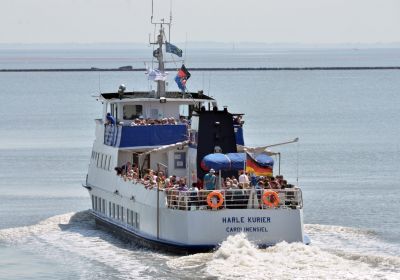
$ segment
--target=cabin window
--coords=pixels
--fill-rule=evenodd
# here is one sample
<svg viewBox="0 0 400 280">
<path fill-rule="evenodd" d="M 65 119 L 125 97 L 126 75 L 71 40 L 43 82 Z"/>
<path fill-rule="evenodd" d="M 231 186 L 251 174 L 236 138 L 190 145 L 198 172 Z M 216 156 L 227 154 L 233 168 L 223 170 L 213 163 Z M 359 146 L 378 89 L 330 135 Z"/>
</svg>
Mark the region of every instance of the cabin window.
<svg viewBox="0 0 400 280">
<path fill-rule="evenodd" d="M 110 170 L 110 168 L 111 156 L 109 156 L 107 166 L 107 170 L 111 171 Z"/>
<path fill-rule="evenodd" d="M 130 210 L 128 209 L 126 209 L 127 224 L 131 225 L 130 214 Z"/>
<path fill-rule="evenodd" d="M 179 114 L 180 116 L 189 117 L 189 105 L 185 104 L 181 104 L 180 106 L 179 104 Z"/>
<path fill-rule="evenodd" d="M 94 195 L 91 196 L 92 200 L 92 209 L 95 209 L 95 206 Z"/>
<path fill-rule="evenodd" d="M 139 214 L 135 212 L 136 219 L 136 223 L 135 227 L 138 228 L 139 228 L 140 222 L 140 218 Z"/>
<path fill-rule="evenodd" d="M 94 210 L 97 210 L 97 198 L 98 197 L 94 196 Z"/>
<path fill-rule="evenodd" d="M 114 219 L 115 217 L 115 203 L 113 203 L 112 215 Z"/>
<path fill-rule="evenodd" d="M 123 119 L 126 120 L 133 120 L 139 117 L 139 116 L 143 115 L 143 106 L 141 105 L 124 105 L 123 108 Z"/>
<path fill-rule="evenodd" d="M 99 196 L 98 198 L 98 211 L 101 212 L 102 212 L 102 205 L 101 204 L 102 200 Z"/>
<path fill-rule="evenodd" d="M 124 208 L 125 207 L 121 206 L 121 218 L 120 216 L 122 222 L 123 220 L 124 222 Z"/>
<path fill-rule="evenodd" d="M 131 213 L 131 225 L 136 228 L 137 227 L 136 222 L 136 212 L 130 211 Z"/>
<path fill-rule="evenodd" d="M 120 205 L 117 205 L 117 218 L 119 221 L 120 217 Z"/>
<path fill-rule="evenodd" d="M 108 159 L 108 155 L 105 155 L 104 158 L 104 163 L 102 164 L 102 168 L 105 169 L 106 169 L 106 164 Z"/>
<path fill-rule="evenodd" d="M 104 198 L 102 201 L 102 213 L 105 214 L 106 212 L 106 202 Z"/>
<path fill-rule="evenodd" d="M 109 212 L 109 217 L 113 216 L 112 215 L 112 213 L 111 209 L 112 211 L 111 206 L 111 202 L 109 202 L 109 208 L 108 206 L 109 210 L 108 208 Z"/>
<path fill-rule="evenodd" d="M 98 153 L 97 152 L 96 163 L 97 168 L 99 165 L 99 160 L 100 154 Z"/>
</svg>

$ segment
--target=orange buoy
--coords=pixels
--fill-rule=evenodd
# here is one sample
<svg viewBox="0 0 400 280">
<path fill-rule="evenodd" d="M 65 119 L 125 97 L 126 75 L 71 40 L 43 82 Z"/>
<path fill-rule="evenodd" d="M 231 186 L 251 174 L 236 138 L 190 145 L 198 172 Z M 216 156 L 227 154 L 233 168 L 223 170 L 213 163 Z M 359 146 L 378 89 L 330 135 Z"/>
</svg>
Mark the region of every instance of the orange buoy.
<svg viewBox="0 0 400 280">
<path fill-rule="evenodd" d="M 214 209 L 217 208 L 218 208 L 223 205 L 224 200 L 223 196 L 220 192 L 214 191 L 207 195 L 207 202 L 208 206 L 209 206 Z M 218 198 L 218 202 L 216 203 L 215 204 L 212 200 L 213 197 L 217 197 Z"/>
<path fill-rule="evenodd" d="M 276 192 L 272 191 L 268 191 L 264 192 L 262 199 L 263 201 L 263 203 L 269 207 L 276 207 L 279 205 L 280 201 L 279 195 Z"/>
</svg>

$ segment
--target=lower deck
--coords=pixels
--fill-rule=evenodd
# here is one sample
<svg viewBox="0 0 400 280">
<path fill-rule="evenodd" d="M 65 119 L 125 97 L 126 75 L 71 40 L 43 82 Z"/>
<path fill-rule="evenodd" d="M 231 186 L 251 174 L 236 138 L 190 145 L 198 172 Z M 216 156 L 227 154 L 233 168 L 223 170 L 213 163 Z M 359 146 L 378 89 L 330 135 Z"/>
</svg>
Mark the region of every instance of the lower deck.
<svg viewBox="0 0 400 280">
<path fill-rule="evenodd" d="M 282 241 L 291 242 L 304 242 L 303 229 L 303 218 L 300 192 L 293 189 L 279 191 L 279 202 L 272 205 L 263 204 L 263 190 L 242 190 L 237 197 L 234 192 L 224 191 L 199 191 L 195 192 L 189 191 L 165 190 L 138 188 L 141 192 L 129 197 L 103 191 L 93 186 L 90 191 L 92 196 L 93 214 L 101 225 L 110 227 L 117 231 L 122 231 L 133 239 L 143 239 L 138 243 L 149 243 L 166 247 L 171 246 L 179 251 L 204 251 L 216 247 L 229 236 L 239 233 L 245 233 L 250 241 L 261 247 L 270 246 Z M 208 196 L 219 192 L 220 197 L 216 195 L 214 203 Z M 222 203 L 217 200 L 222 198 Z"/>
</svg>

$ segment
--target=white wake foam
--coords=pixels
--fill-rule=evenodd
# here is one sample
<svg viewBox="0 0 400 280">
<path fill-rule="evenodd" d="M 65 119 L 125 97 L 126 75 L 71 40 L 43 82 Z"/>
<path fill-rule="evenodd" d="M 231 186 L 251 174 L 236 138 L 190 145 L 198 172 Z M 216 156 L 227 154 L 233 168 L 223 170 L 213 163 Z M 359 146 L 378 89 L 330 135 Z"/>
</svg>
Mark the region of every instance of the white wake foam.
<svg viewBox="0 0 400 280">
<path fill-rule="evenodd" d="M 76 213 L 70 213 L 49 218 L 35 225 L 23 227 L 0 230 L 0 242 L 6 245 L 15 246 L 21 246 L 24 250 L 28 250 L 37 254 L 42 258 L 46 258 L 50 260 L 55 260 L 60 263 L 75 270 L 84 279 L 91 279 L 97 275 L 100 279 L 105 277 L 109 278 L 128 279 L 138 278 L 143 279 L 151 279 L 152 268 L 144 264 L 143 260 L 153 257 L 158 254 L 150 252 L 143 255 L 142 249 L 132 246 L 115 238 L 111 235 L 95 228 L 93 219 L 87 211 Z"/>
<path fill-rule="evenodd" d="M 56 216 L 31 226 L 0 230 L 0 243 L 10 246 L 17 246 L 71 268 L 84 279 L 93 278 L 142 279 L 210 278 L 229 279 L 371 279 L 400 279 L 400 258 L 397 253 L 398 247 L 380 240 L 378 236 L 371 232 L 351 228 L 317 225 L 306 225 L 306 231 L 311 237 L 312 245 L 283 242 L 263 250 L 258 249 L 242 234 L 231 236 L 213 253 L 196 254 L 182 257 L 158 253 L 129 245 L 96 228 L 92 217 L 87 211 Z"/>
<path fill-rule="evenodd" d="M 325 251 L 314 245 L 308 246 L 301 243 L 290 243 L 282 242 L 272 247 L 262 250 L 257 249 L 247 240 L 243 234 L 238 235 L 232 236 L 222 243 L 220 249 L 214 253 L 212 260 L 207 263 L 207 270 L 211 275 L 221 277 L 221 279 L 227 279 L 239 277 L 244 277 L 247 279 L 399 279 L 400 273 L 400 267 L 395 268 L 391 263 L 388 267 L 382 263 L 377 264 L 373 266 L 368 262 L 364 262 L 363 258 L 358 258 L 350 259 Z M 400 264 L 400 259 L 392 257 L 391 261 Z"/>
<path fill-rule="evenodd" d="M 218 250 L 212 254 L 199 254 L 177 258 L 168 262 L 172 268 L 186 270 L 192 268 L 201 269 L 207 275 L 221 279 L 344 279 L 400 279 L 400 258 L 393 256 L 377 256 L 365 254 L 358 255 L 351 253 L 336 253 L 326 250 L 314 245 L 305 245 L 301 243 L 290 243 L 282 242 L 274 246 L 261 250 L 255 247 L 243 233 L 228 238 L 223 242 Z M 358 231 L 354 229 L 353 233 Z"/>
</svg>

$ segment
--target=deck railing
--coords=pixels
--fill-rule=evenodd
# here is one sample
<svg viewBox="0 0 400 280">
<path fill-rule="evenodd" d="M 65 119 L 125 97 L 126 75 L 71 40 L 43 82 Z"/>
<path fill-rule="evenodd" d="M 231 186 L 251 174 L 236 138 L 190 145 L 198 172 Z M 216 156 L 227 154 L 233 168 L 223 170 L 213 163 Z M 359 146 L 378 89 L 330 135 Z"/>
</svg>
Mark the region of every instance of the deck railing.
<svg viewBox="0 0 400 280">
<path fill-rule="evenodd" d="M 300 188 L 291 188 L 289 189 L 235 189 L 210 191 L 206 190 L 192 191 L 180 191 L 176 189 L 169 189 L 165 190 L 167 207 L 173 209 L 190 211 L 201 210 L 239 209 L 272 209 L 276 208 L 283 209 L 299 209 L 303 207 L 302 193 Z M 270 201 L 269 197 L 272 192 L 276 193 L 277 198 Z M 213 191 L 214 193 L 210 195 Z"/>
</svg>

